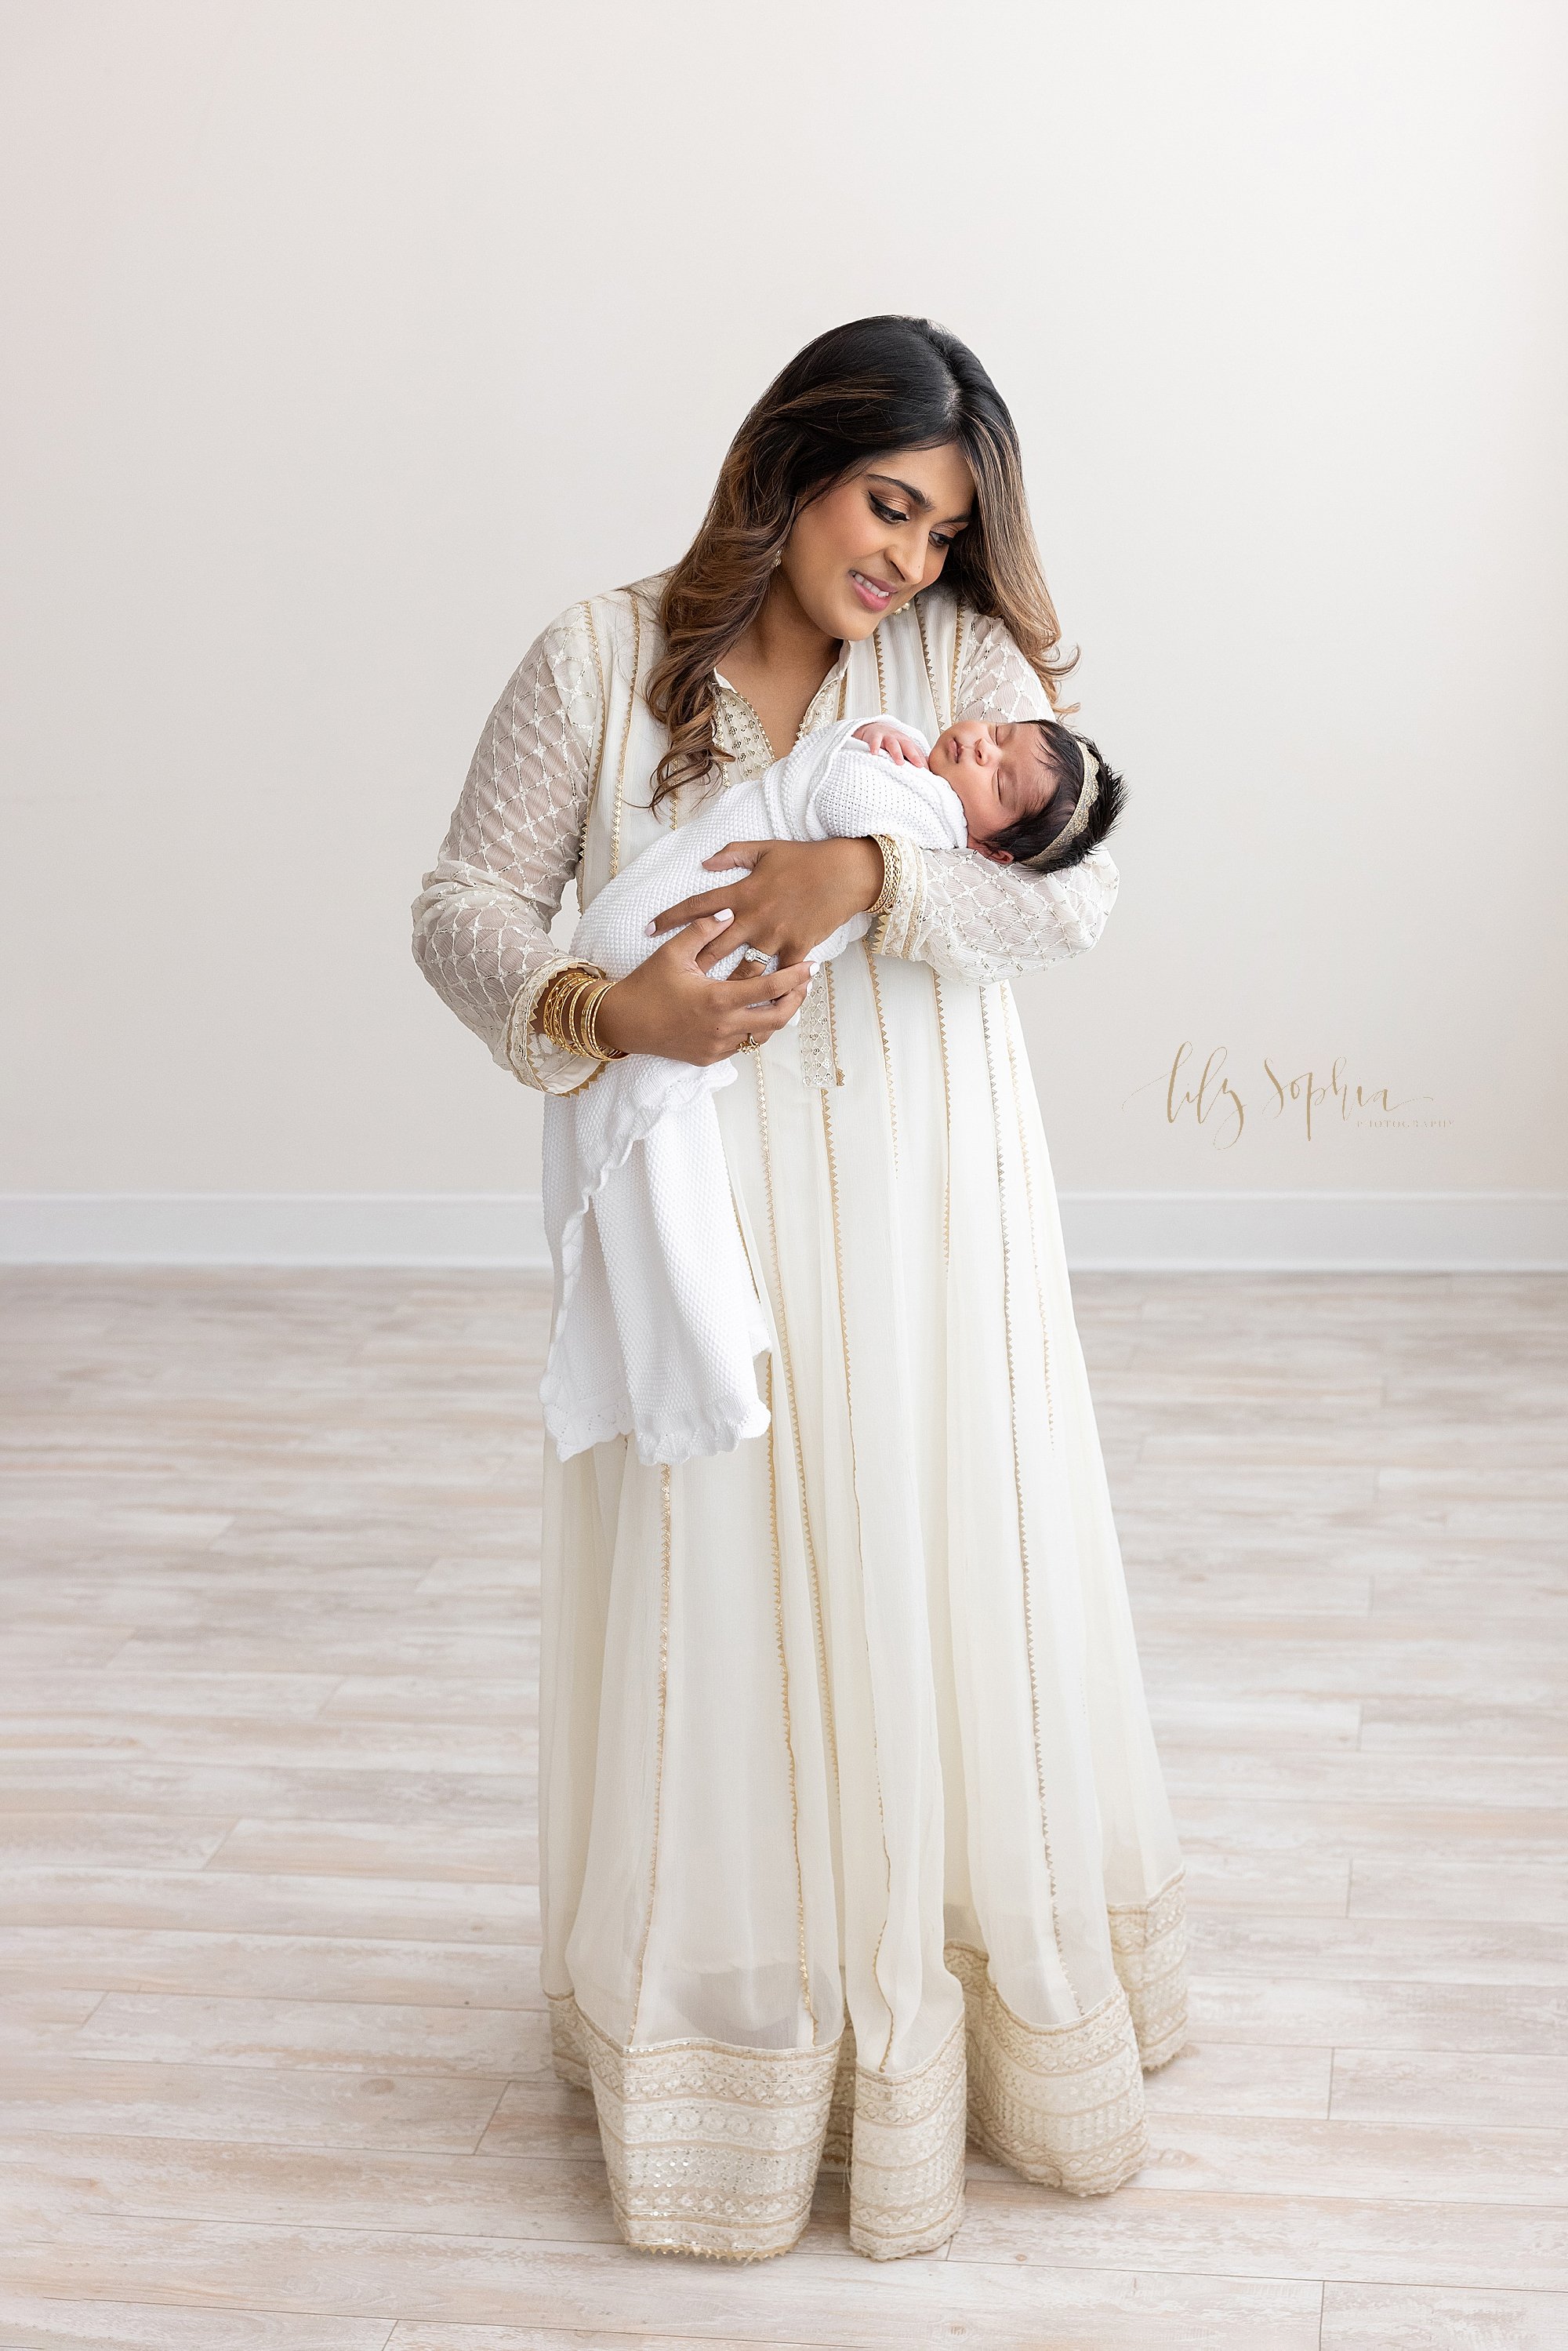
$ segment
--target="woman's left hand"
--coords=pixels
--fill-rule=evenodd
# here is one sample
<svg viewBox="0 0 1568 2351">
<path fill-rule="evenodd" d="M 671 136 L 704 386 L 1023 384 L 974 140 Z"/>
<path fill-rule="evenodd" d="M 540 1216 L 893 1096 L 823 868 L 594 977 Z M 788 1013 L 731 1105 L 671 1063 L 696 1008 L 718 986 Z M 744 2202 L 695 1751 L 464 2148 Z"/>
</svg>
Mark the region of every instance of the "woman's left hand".
<svg viewBox="0 0 1568 2351">
<path fill-rule="evenodd" d="M 776 956 L 781 967 L 799 964 L 853 914 L 869 909 L 882 891 L 883 856 L 873 839 L 858 838 L 813 842 L 774 841 L 733 842 L 704 862 L 705 869 L 717 872 L 749 868 L 745 877 L 681 901 L 657 916 L 653 930 L 660 935 L 726 906 L 733 908 L 734 922 L 695 958 L 704 970 L 746 944 L 763 956 Z"/>
</svg>

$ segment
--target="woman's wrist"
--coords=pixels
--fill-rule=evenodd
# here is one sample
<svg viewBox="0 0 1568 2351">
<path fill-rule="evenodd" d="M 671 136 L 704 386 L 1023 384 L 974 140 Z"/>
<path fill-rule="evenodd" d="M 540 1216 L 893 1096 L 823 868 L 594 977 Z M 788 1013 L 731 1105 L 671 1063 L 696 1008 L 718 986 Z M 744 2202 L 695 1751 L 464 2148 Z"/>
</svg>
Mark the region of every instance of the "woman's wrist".
<svg viewBox="0 0 1568 2351">
<path fill-rule="evenodd" d="M 844 855 L 844 862 L 853 866 L 854 912 L 872 912 L 875 908 L 886 878 L 887 862 L 877 835 L 842 839 L 833 845 Z"/>
<path fill-rule="evenodd" d="M 514 997 L 507 1019 L 503 1046 L 505 1060 L 523 1083 L 546 1094 L 568 1094 L 579 1089 L 601 1073 L 605 1062 L 581 1055 L 550 1040 L 539 1025 L 539 1014 L 546 999 L 567 974 L 588 977 L 590 969 L 580 958 L 557 956 L 529 976 Z"/>
<path fill-rule="evenodd" d="M 596 1015 L 596 1034 L 601 1048 L 617 1057 L 636 1049 L 625 1037 L 623 1024 L 629 1008 L 626 994 L 627 982 L 623 980 L 611 985 L 599 998 Z"/>
<path fill-rule="evenodd" d="M 597 966 L 570 963 L 558 971 L 541 992 L 534 1010 L 533 1025 L 536 1034 L 558 1051 L 601 1063 L 621 1055 L 621 1049 L 600 1033 L 599 1018 L 603 1002 L 615 986 Z"/>
</svg>

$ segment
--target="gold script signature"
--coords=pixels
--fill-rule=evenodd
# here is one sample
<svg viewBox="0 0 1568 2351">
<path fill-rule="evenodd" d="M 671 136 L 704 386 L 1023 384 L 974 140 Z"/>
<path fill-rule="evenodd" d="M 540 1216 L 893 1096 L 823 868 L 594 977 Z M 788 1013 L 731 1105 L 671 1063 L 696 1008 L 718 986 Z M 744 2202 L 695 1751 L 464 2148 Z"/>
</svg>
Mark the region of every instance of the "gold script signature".
<svg viewBox="0 0 1568 2351">
<path fill-rule="evenodd" d="M 1164 1085 L 1166 1123 L 1173 1127 L 1189 1114 L 1217 1149 L 1233 1148 L 1247 1129 L 1249 1114 L 1298 1120 L 1308 1143 L 1320 1139 L 1326 1123 L 1385 1124 L 1415 1103 L 1432 1101 L 1427 1093 L 1395 1099 L 1388 1086 L 1353 1082 L 1346 1074 L 1348 1056 L 1336 1056 L 1325 1073 L 1311 1068 L 1283 1076 L 1270 1055 L 1260 1056 L 1261 1087 L 1249 1077 L 1246 1095 L 1230 1074 L 1228 1049 L 1223 1045 L 1213 1047 L 1199 1066 L 1192 1040 L 1184 1040 L 1176 1049 L 1167 1072 L 1134 1090 L 1127 1102 L 1156 1084 Z M 1414 1123 L 1448 1123 L 1444 1121 L 1420 1121 Z"/>
</svg>

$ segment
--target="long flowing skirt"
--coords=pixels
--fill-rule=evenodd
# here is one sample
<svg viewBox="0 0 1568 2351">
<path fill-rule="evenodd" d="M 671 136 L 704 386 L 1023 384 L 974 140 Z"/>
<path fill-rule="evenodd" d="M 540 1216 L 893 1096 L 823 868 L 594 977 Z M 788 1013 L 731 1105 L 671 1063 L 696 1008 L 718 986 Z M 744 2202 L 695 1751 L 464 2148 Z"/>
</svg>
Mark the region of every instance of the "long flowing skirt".
<svg viewBox="0 0 1568 2351">
<path fill-rule="evenodd" d="M 848 2165 L 852 2242 L 875 2258 L 937 2246 L 961 2220 L 966 2136 L 1030 2179 L 1089 2195 L 1118 2187 L 1146 2153 L 1142 2075 L 1183 2045 L 1186 2001 L 1181 1858 L 1154 1746 L 1068 1280 L 1043 1133 L 1009 988 L 942 983 L 929 968 L 852 951 L 832 967 L 831 1048 L 841 1081 L 809 1082 L 798 1023 L 738 1061 L 739 1081 L 717 1097 L 737 1217 L 774 1343 L 765 1368 L 771 1427 L 731 1454 L 661 1471 L 612 1440 L 561 1466 L 547 1447 L 541 1726 L 544 1971 L 559 2074 L 593 2092 L 618 2222 L 632 2244 L 744 2259 L 783 2252 L 803 2229 L 820 2165 Z"/>
</svg>

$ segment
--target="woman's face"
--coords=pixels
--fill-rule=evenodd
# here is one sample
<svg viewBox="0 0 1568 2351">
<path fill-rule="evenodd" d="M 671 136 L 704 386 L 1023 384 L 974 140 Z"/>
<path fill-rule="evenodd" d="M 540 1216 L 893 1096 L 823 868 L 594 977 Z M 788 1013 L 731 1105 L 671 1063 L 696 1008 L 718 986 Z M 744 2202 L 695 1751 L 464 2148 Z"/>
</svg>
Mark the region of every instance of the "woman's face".
<svg viewBox="0 0 1568 2351">
<path fill-rule="evenodd" d="M 976 491 L 968 462 L 956 443 L 934 447 L 890 452 L 807 505 L 797 517 L 782 554 L 783 577 L 810 621 L 833 639 L 859 641 L 871 635 L 883 616 L 904 606 L 940 575 L 952 541 L 969 521 Z"/>
</svg>

